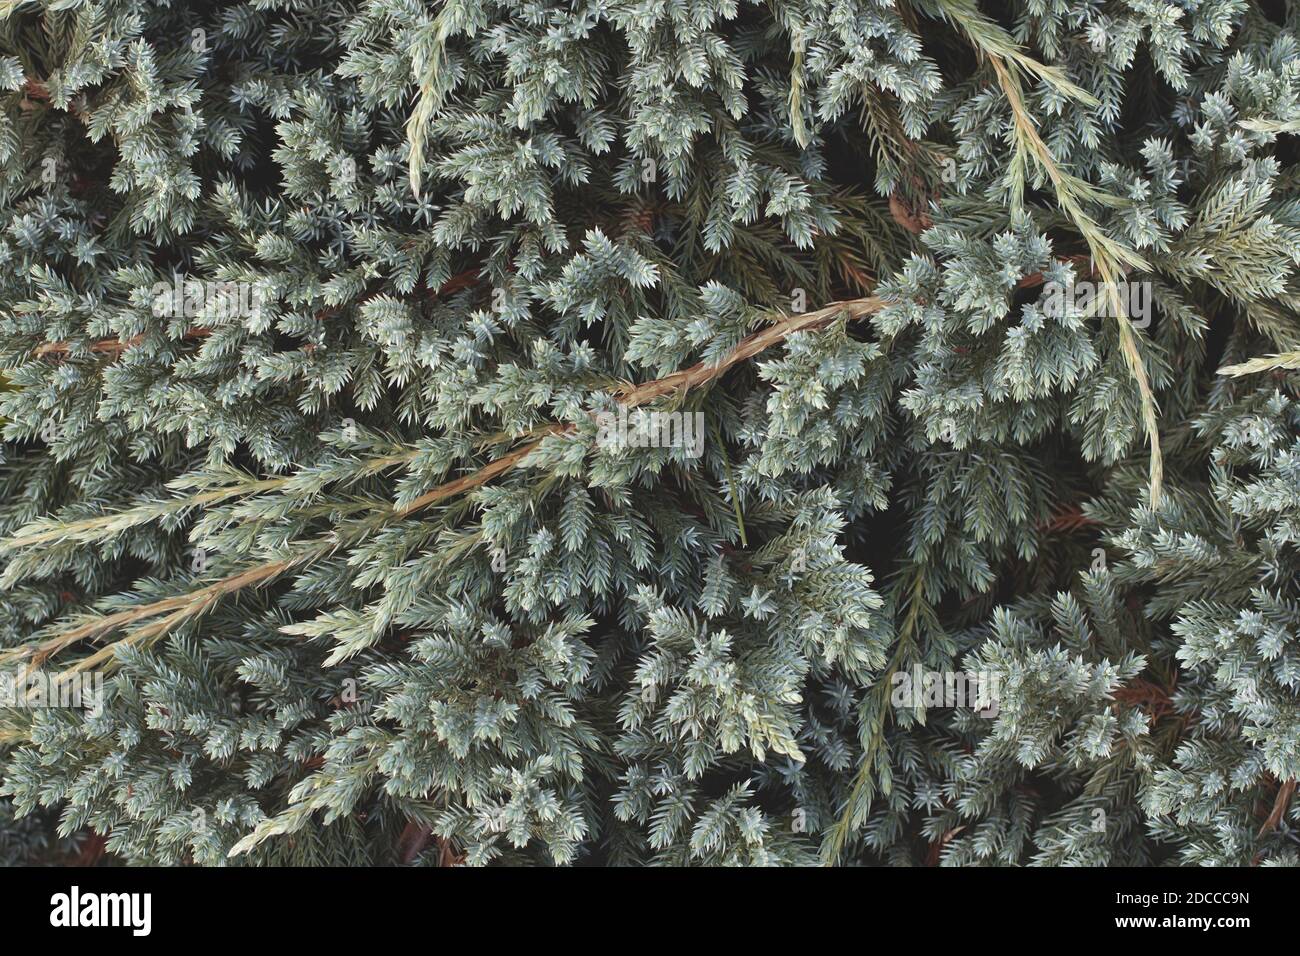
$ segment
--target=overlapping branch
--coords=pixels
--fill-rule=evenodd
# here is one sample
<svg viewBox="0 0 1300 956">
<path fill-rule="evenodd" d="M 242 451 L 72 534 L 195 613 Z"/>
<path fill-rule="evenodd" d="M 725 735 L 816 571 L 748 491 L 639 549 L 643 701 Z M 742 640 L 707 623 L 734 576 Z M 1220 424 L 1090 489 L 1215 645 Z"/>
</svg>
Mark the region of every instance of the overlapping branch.
<svg viewBox="0 0 1300 956">
<path fill-rule="evenodd" d="M 116 629 L 162 615 L 160 620 L 130 635 L 129 642 L 154 640 L 182 622 L 206 611 L 223 598 L 248 588 L 265 585 L 293 568 L 307 564 L 335 548 L 336 541 L 314 547 L 297 556 L 251 567 L 199 589 L 88 621 L 37 645 L 18 648 L 0 658 L 28 660 L 33 668 L 78 641 L 99 637 Z M 832 303 L 816 311 L 783 318 L 768 327 L 745 338 L 717 362 L 699 364 L 638 386 L 627 386 L 616 390 L 619 402 L 628 408 L 636 407 L 670 395 L 680 395 L 716 379 L 732 367 L 755 356 L 797 332 L 822 328 L 839 318 L 860 319 L 879 310 L 885 304 L 875 296 Z M 574 425 L 547 425 L 542 435 L 500 457 L 475 472 L 440 485 L 393 511 L 392 517 L 398 519 L 481 486 L 517 467 L 549 437 L 573 432 Z M 111 658 L 114 644 L 78 663 L 77 670 L 93 667 Z"/>
</svg>

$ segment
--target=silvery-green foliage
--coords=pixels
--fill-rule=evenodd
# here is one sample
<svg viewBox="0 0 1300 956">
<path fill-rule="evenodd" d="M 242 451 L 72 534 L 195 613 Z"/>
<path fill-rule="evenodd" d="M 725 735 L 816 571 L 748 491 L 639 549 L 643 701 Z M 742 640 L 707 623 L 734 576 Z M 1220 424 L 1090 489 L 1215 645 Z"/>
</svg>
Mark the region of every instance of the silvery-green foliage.
<svg viewBox="0 0 1300 956">
<path fill-rule="evenodd" d="M 0 656 L 106 674 L 104 710 L 0 709 L 0 860 L 28 862 L 76 852 L 93 831 L 127 863 L 804 865 L 818 863 L 1294 865 L 1299 802 L 1282 799 L 1300 771 L 1297 362 L 1227 378 L 1218 366 L 1299 348 L 1300 184 L 1294 163 L 1300 96 L 1296 8 L 1235 0 L 975 3 L 970 0 L 585 0 L 266 0 L 208 8 L 140 0 L 34 0 L 5 8 L 0 38 Z M 699 449 L 602 442 L 600 422 L 654 379 L 644 410 L 702 418 Z M 996 676 L 998 709 L 892 705 L 891 682 L 914 668 Z M 1054 291 L 1095 283 L 1098 234 L 1128 253 L 1125 281 L 1150 291 L 1147 315 L 1109 315 L 1103 295 L 1053 302 Z M 1138 366 L 1158 407 L 1165 499 L 1152 501 Z M 249 309 L 209 297 L 177 311 L 158 308 L 157 285 L 243 288 Z M 1056 165 L 1031 155 L 1025 117 Z"/>
</svg>

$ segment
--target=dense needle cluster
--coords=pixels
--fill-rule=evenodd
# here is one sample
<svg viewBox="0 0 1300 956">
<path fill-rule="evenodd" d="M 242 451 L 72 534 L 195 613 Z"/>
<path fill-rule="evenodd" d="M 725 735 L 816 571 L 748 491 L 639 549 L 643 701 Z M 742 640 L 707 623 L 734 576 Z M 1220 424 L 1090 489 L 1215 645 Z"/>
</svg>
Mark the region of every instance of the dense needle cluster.
<svg viewBox="0 0 1300 956">
<path fill-rule="evenodd" d="M 1300 6 L 1293 0 L 78 0 L 0 0 L 0 863 L 112 858 L 134 864 L 1300 864 L 1300 355 Z M 953 675 L 976 675 L 996 704 L 963 697 Z M 87 700 L 62 702 L 38 672 L 85 689 Z"/>
</svg>

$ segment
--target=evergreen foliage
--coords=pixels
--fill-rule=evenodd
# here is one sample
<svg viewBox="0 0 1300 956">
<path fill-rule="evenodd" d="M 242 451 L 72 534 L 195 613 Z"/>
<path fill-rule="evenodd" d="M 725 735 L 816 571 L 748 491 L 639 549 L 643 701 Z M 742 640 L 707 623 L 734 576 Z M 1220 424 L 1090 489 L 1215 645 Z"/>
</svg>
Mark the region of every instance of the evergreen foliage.
<svg viewBox="0 0 1300 956">
<path fill-rule="evenodd" d="M 0 670 L 103 677 L 102 708 L 0 707 L 0 863 L 66 860 L 96 835 L 126 864 L 601 864 L 1298 865 L 1300 857 L 1300 401 L 1300 6 L 1293 0 L 435 0 L 229 0 L 0 0 L 0 657 Z M 986 673 L 1001 688 L 994 717 L 968 706 L 896 705 L 892 691 L 914 669 Z M 620 407 L 703 421 L 702 448 L 599 440 Z"/>
</svg>

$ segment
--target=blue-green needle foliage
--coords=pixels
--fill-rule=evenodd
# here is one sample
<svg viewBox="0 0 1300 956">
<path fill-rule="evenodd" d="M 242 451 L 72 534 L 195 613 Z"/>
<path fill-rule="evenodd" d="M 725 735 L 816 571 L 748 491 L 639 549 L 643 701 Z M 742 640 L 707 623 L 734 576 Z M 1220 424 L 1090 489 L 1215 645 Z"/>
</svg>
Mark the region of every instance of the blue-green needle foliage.
<svg viewBox="0 0 1300 956">
<path fill-rule="evenodd" d="M 0 671 L 102 679 L 100 707 L 39 707 L 23 693 L 0 702 L 0 862 L 59 862 L 102 839 L 108 856 L 131 864 L 1093 865 L 1300 864 L 1300 408 L 1300 6 L 1291 0 L 263 0 L 217 4 L 128 0 L 3 0 L 0 20 Z M 916 670 L 982 672 L 999 690 L 995 713 L 925 701 L 896 706 L 894 682 Z M 598 421 L 625 422 L 619 402 L 699 427 L 698 441 L 602 441 Z"/>
</svg>

